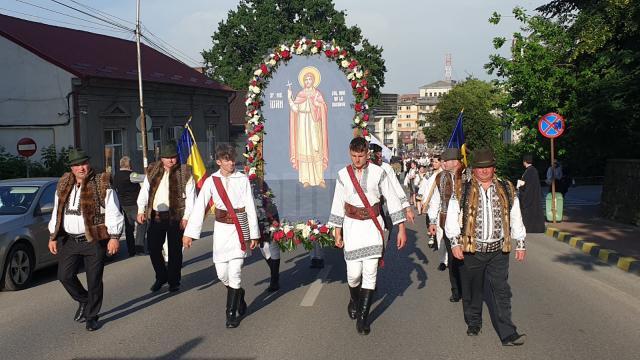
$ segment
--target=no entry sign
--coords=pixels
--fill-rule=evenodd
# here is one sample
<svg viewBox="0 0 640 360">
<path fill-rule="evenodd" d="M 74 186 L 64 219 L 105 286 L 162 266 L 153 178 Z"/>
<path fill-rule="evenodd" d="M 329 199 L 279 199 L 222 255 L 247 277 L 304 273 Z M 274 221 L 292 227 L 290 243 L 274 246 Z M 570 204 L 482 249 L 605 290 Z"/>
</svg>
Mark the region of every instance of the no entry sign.
<svg viewBox="0 0 640 360">
<path fill-rule="evenodd" d="M 35 154 L 37 150 L 37 146 L 35 141 L 33 139 L 29 138 L 21 138 L 17 143 L 17 150 L 18 154 L 25 157 L 29 157 Z"/>
<path fill-rule="evenodd" d="M 565 119 L 560 115 L 556 113 L 548 113 L 540 118 L 538 125 L 538 128 L 541 134 L 546 137 L 552 139 L 556 138 L 562 135 L 564 131 L 565 127 Z"/>
</svg>

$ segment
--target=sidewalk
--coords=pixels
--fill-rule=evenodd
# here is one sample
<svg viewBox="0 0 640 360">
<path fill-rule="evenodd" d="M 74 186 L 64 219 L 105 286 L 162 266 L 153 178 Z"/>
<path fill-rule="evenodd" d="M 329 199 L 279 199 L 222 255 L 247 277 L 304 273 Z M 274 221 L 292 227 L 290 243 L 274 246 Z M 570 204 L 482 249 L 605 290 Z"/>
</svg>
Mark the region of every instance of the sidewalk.
<svg viewBox="0 0 640 360">
<path fill-rule="evenodd" d="M 549 235 L 556 237 L 563 236 L 561 240 L 572 243 L 571 245 L 611 263 L 617 263 L 620 258 L 630 257 L 640 260 L 640 227 L 616 222 L 600 217 L 600 202 L 601 186 L 581 186 L 571 188 L 567 194 L 565 201 L 563 221 L 559 223 L 547 223 L 547 228 L 554 228 L 560 231 L 555 233 L 548 231 Z M 629 258 L 621 267 L 627 267 L 626 271 L 637 271 L 640 266 L 640 262 Z M 568 238 L 573 238 L 571 242 Z M 581 239 L 583 243 L 578 243 Z M 561 234 L 560 232 L 569 234 Z"/>
</svg>

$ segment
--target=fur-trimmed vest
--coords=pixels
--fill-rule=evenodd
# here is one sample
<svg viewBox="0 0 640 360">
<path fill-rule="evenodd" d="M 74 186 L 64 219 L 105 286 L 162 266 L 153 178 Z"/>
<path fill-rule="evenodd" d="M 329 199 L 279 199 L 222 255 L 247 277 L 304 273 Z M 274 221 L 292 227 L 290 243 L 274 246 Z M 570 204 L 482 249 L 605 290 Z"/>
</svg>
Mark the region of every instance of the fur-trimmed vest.
<svg viewBox="0 0 640 360">
<path fill-rule="evenodd" d="M 441 205 L 440 206 L 439 226 L 444 229 L 447 212 L 447 209 L 449 201 L 455 192 L 456 199 L 460 199 L 461 197 L 463 178 L 463 169 L 461 168 L 456 171 L 456 173 L 452 182 L 451 172 L 447 171 L 442 171 L 436 175 L 435 182 L 437 185 L 440 196 Z"/>
<path fill-rule="evenodd" d="M 476 253 L 476 222 L 480 200 L 480 186 L 476 179 L 473 177 L 465 183 L 462 190 L 462 197 L 460 203 L 462 216 L 461 227 L 461 237 L 460 241 L 463 252 Z M 506 253 L 510 252 L 512 248 L 511 242 L 510 221 L 510 211 L 513 205 L 515 194 L 515 190 L 513 185 L 510 181 L 499 179 L 495 176 L 493 181 L 500 205 L 498 209 L 494 209 L 494 219 L 498 219 L 502 226 L 502 231 L 504 238 L 502 247 L 502 251 Z M 499 215 L 495 214 L 499 211 Z"/>
<path fill-rule="evenodd" d="M 110 173 L 106 173 L 96 174 L 92 169 L 83 182 L 80 194 L 80 203 L 79 207 L 84 220 L 85 230 L 85 236 L 89 242 L 93 241 L 106 240 L 110 239 L 105 223 L 105 213 L 104 215 L 106 193 L 107 189 L 111 189 Z M 64 232 L 62 225 L 66 207 L 69 200 L 69 196 L 76 183 L 75 177 L 72 173 L 68 172 L 61 177 L 57 185 L 58 205 L 57 209 L 55 230 L 51 237 L 56 238 Z"/>
<path fill-rule="evenodd" d="M 176 221 L 180 221 L 184 215 L 186 192 L 186 185 L 191 177 L 191 167 L 185 164 L 180 165 L 176 164 L 170 171 L 169 178 L 169 196 L 170 218 Z M 158 161 L 148 166 L 147 174 L 149 181 L 149 195 L 147 204 L 145 211 L 147 218 L 151 217 L 152 208 L 155 196 L 164 173 L 164 168 L 162 162 Z"/>
</svg>

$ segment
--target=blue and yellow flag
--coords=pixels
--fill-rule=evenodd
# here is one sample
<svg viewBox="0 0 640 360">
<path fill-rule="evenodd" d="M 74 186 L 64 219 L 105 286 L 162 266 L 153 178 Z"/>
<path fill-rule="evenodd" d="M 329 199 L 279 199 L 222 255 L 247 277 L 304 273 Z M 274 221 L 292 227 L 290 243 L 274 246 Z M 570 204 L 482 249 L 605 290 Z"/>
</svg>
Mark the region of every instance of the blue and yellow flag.
<svg viewBox="0 0 640 360">
<path fill-rule="evenodd" d="M 201 188 L 206 178 L 206 168 L 203 161 L 196 142 L 190 127 L 191 118 L 190 117 L 186 124 L 178 143 L 178 150 L 179 158 L 181 163 L 190 165 L 192 168 L 192 172 L 198 191 Z"/>
<path fill-rule="evenodd" d="M 456 125 L 453 131 L 447 146 L 449 148 L 459 148 L 462 156 L 462 160 L 465 166 L 467 166 L 467 160 L 466 151 L 465 138 L 463 128 L 463 113 L 464 109 L 462 109 L 458 115 Z"/>
</svg>

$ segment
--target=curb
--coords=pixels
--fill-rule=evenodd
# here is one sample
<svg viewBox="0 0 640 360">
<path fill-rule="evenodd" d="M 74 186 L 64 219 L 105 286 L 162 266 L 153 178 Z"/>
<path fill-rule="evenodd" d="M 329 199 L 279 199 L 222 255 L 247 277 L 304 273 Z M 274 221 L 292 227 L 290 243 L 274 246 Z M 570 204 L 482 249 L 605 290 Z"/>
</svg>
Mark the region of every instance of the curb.
<svg viewBox="0 0 640 360">
<path fill-rule="evenodd" d="M 546 235 L 568 244 L 572 247 L 582 251 L 585 254 L 593 256 L 606 263 L 615 266 L 623 271 L 640 275 L 640 260 L 632 257 L 625 256 L 613 250 L 603 248 L 598 244 L 586 241 L 581 237 L 565 232 L 553 227 L 547 227 L 545 234 Z"/>
</svg>

